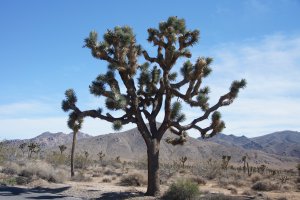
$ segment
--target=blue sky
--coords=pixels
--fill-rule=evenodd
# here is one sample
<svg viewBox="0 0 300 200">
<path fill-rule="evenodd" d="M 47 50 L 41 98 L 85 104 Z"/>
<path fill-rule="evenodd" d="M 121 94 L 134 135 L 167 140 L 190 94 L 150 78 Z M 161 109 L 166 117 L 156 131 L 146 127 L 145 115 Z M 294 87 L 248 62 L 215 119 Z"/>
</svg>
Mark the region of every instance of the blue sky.
<svg viewBox="0 0 300 200">
<path fill-rule="evenodd" d="M 227 127 L 223 132 L 227 134 L 244 135 L 251 137 L 286 129 L 299 131 L 300 95 L 300 0 L 274 0 L 182 1 L 111 1 L 31 1 L 2 0 L 0 4 L 0 24 L 1 30 L 0 45 L 0 88 L 2 92 L 0 100 L 0 139 L 27 138 L 35 136 L 45 131 L 59 132 L 57 131 L 70 132 L 66 125 L 66 114 L 60 109 L 61 101 L 64 97 L 64 91 L 69 88 L 74 88 L 78 96 L 79 105 L 82 109 L 99 107 L 104 101 L 89 94 L 88 87 L 92 80 L 100 73 L 104 73 L 106 69 L 106 63 L 92 57 L 88 49 L 82 48 L 84 39 L 91 30 L 96 30 L 101 37 L 106 30 L 118 25 L 130 25 L 136 34 L 138 43 L 151 52 L 152 46 L 147 43 L 147 27 L 157 27 L 158 23 L 165 20 L 170 16 L 177 16 L 185 19 L 189 29 L 200 29 L 201 35 L 200 42 L 191 49 L 194 61 L 198 56 L 209 56 L 214 58 L 213 73 L 205 82 L 211 89 L 211 105 L 215 102 L 219 96 L 227 91 L 232 80 L 246 78 L 248 82 L 248 87 L 240 93 L 239 97 L 233 105 L 221 109 Z M 94 135 L 112 132 L 111 126 L 102 121 L 87 119 L 82 131 Z M 200 112 L 186 108 L 188 119 L 198 116 Z M 181 60 L 175 68 L 179 69 Z M 197 136 L 195 132 L 191 132 L 192 136 Z M 128 125 L 124 130 L 133 127 Z"/>
</svg>

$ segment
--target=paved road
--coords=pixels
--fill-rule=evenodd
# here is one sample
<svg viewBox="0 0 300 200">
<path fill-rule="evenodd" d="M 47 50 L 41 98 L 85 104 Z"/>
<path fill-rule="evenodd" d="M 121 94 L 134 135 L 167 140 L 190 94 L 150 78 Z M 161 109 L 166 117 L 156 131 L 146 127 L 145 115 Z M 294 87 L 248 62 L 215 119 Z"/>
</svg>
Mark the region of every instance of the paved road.
<svg viewBox="0 0 300 200">
<path fill-rule="evenodd" d="M 65 190 L 69 189 L 69 187 L 64 187 L 52 189 L 39 187 L 31 189 L 22 188 L 16 187 L 0 186 L 0 200 L 15 200 L 34 199 L 52 199 L 71 200 L 80 200 L 80 198 L 70 197 L 59 194 Z"/>
</svg>

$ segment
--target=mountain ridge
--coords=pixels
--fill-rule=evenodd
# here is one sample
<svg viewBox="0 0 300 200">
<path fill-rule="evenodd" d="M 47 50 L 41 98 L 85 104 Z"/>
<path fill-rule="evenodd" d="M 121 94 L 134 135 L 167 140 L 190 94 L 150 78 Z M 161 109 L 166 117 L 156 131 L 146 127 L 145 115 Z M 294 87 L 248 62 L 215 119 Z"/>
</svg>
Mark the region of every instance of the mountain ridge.
<svg viewBox="0 0 300 200">
<path fill-rule="evenodd" d="M 271 148 L 278 148 L 279 138 L 282 138 L 285 144 L 280 146 L 290 146 L 290 140 L 294 141 L 300 136 L 298 132 L 291 131 L 284 134 L 270 134 L 266 137 L 253 139 L 245 136 L 239 136 L 220 134 L 212 138 L 205 140 L 188 137 L 186 144 L 179 146 L 173 146 L 165 142 L 166 137 L 174 137 L 168 130 L 161 143 L 161 150 L 160 156 L 161 160 L 171 162 L 178 161 L 181 156 L 188 156 L 188 162 L 195 162 L 204 161 L 210 158 L 220 160 L 223 155 L 231 155 L 233 163 L 241 163 L 241 157 L 248 154 L 249 160 L 252 164 L 261 164 L 281 166 L 282 167 L 295 165 L 295 163 L 300 161 L 299 146 L 300 141 L 292 146 L 296 149 L 289 148 L 283 156 L 282 150 L 275 150 Z M 101 151 L 105 153 L 109 157 L 114 158 L 118 156 L 126 160 L 146 160 L 146 146 L 144 141 L 137 128 L 117 133 L 111 133 L 103 135 L 93 136 L 79 132 L 77 141 L 76 152 L 80 154 L 87 150 L 93 158 L 97 160 L 97 153 Z M 45 132 L 33 138 L 26 140 L 21 140 L 12 142 L 16 147 L 22 142 L 37 142 L 41 144 L 42 148 L 46 151 L 58 151 L 58 145 L 65 144 L 71 150 L 72 134 L 67 134 L 60 132 L 55 133 Z M 264 143 L 270 137 L 275 138 L 272 144 L 266 147 Z"/>
</svg>

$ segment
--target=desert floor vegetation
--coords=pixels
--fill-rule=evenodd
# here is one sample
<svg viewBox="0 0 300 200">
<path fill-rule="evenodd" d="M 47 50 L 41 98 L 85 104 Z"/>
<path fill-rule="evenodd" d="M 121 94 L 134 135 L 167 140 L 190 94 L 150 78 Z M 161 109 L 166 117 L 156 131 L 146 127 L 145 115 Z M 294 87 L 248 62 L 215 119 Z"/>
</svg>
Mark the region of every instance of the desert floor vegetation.
<svg viewBox="0 0 300 200">
<path fill-rule="evenodd" d="M 98 155 L 88 154 L 84 151 L 75 153 L 75 174 L 72 178 L 70 175 L 70 155 L 66 152 L 50 152 L 38 155 L 33 153 L 30 159 L 25 153 L 23 154 L 12 149 L 1 154 L 2 161 L 0 165 L 0 184 L 3 186 L 10 186 L 30 188 L 39 187 L 47 187 L 52 188 L 67 187 L 69 188 L 61 193 L 64 195 L 88 199 L 104 197 L 109 193 L 114 193 L 117 199 L 152 199 L 149 197 L 144 197 L 143 195 L 147 187 L 147 164 L 146 160 L 126 160 L 119 156 L 118 158 L 107 155 L 100 160 Z M 300 178 L 297 167 L 287 170 L 272 168 L 271 166 L 256 164 L 251 166 L 245 162 L 235 163 L 227 162 L 225 168 L 224 161 L 221 156 L 219 160 L 214 160 L 210 159 L 203 161 L 182 163 L 183 159 L 178 159 L 167 163 L 161 161 L 160 170 L 160 184 L 162 189 L 161 196 L 155 199 L 176 199 L 180 200 L 191 199 L 300 199 Z"/>
</svg>

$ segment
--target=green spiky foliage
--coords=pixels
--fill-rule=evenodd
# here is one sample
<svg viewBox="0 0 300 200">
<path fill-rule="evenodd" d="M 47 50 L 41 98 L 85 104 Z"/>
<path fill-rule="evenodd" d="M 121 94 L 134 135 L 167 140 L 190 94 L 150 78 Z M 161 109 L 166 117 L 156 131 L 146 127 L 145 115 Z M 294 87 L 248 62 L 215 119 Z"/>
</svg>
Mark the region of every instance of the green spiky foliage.
<svg viewBox="0 0 300 200">
<path fill-rule="evenodd" d="M 62 109 L 66 112 L 70 111 L 70 127 L 74 128 L 74 124 L 79 125 L 85 117 L 97 118 L 112 123 L 112 127 L 116 130 L 120 130 L 122 126 L 131 123 L 135 123 L 147 146 L 148 160 L 150 168 L 148 170 L 148 186 L 146 195 L 155 195 L 159 193 L 158 157 L 159 153 L 159 143 L 165 133 L 169 130 L 173 133 L 175 137 L 167 137 L 166 142 L 175 145 L 182 144 L 187 140 L 187 130 L 196 129 L 202 137 L 211 137 L 222 131 L 226 124 L 221 119 L 221 115 L 217 110 L 221 107 L 230 105 L 236 98 L 240 90 L 246 86 L 246 80 L 233 81 L 228 93 L 222 95 L 215 104 L 209 105 L 209 88 L 203 85 L 203 80 L 211 74 L 212 70 L 211 66 L 213 59 L 209 57 L 199 57 L 194 63 L 189 60 L 192 55 L 189 49 L 199 41 L 200 30 L 188 30 L 184 20 L 176 17 L 169 17 L 166 21 L 160 22 L 158 28 L 148 28 L 148 40 L 155 48 L 155 56 L 151 55 L 137 43 L 132 29 L 127 26 L 115 28 L 106 32 L 100 41 L 98 35 L 94 30 L 86 39 L 84 47 L 90 49 L 93 57 L 108 62 L 107 72 L 98 75 L 89 87 L 90 93 L 96 96 L 105 98 L 105 106 L 108 113 L 103 113 L 102 107 L 94 110 L 81 110 L 76 106 L 77 99 L 73 90 L 66 90 L 66 98 L 62 103 Z M 199 110 L 199 116 L 187 123 L 184 113 L 182 113 L 183 104 Z M 178 74 L 174 69 L 177 59 L 186 59 Z M 210 118 L 212 122 L 206 127 L 201 127 L 199 123 Z M 157 116 L 161 111 L 164 115 L 164 119 L 159 125 L 157 122 Z M 118 111 L 118 117 L 112 115 L 113 111 Z M 125 114 L 120 115 L 121 111 Z"/>
</svg>

